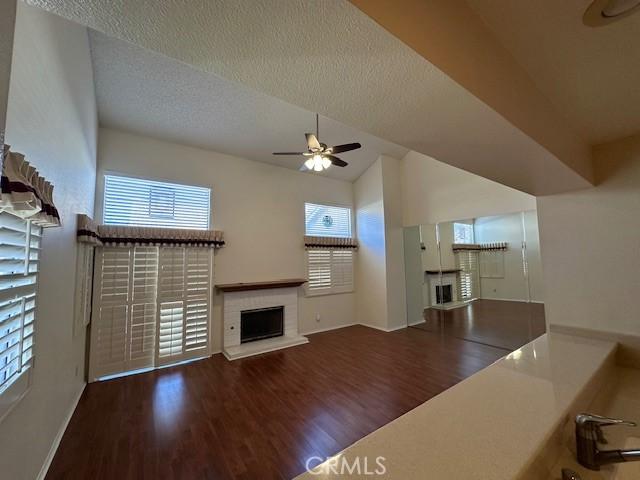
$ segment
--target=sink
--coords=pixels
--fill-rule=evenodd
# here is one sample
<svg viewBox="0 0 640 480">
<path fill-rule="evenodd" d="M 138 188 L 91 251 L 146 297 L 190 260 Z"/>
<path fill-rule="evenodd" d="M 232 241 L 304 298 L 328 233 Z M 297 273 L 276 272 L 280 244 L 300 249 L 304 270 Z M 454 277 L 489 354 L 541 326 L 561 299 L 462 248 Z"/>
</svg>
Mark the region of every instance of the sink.
<svg viewBox="0 0 640 480">
<path fill-rule="evenodd" d="M 630 420 L 640 424 L 640 369 L 615 366 L 607 383 L 594 398 L 585 411 L 610 417 Z M 551 480 L 561 479 L 561 468 L 569 468 L 580 474 L 582 480 L 640 480 L 640 462 L 631 462 L 605 466 L 599 471 L 591 471 L 584 468 L 577 463 L 575 453 L 575 441 L 573 429 L 573 421 L 569 421 L 565 428 L 562 449 L 552 470 Z M 640 449 L 640 427 L 623 427 L 613 426 L 604 428 L 605 435 L 609 443 L 601 448 L 605 449 Z"/>
</svg>

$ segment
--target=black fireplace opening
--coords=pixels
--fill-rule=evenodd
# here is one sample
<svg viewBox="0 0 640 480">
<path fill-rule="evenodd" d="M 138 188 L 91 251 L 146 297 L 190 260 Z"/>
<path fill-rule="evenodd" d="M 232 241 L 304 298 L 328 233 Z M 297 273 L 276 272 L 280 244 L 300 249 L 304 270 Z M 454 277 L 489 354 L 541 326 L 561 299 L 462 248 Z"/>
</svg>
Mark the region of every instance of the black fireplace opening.
<svg viewBox="0 0 640 480">
<path fill-rule="evenodd" d="M 452 285 L 436 285 L 436 300 L 437 304 L 442 304 L 451 302 L 453 300 L 452 295 Z"/>
<path fill-rule="evenodd" d="M 281 336 L 284 334 L 284 306 L 273 307 L 241 311 L 241 343 L 245 343 L 270 338 Z"/>
</svg>

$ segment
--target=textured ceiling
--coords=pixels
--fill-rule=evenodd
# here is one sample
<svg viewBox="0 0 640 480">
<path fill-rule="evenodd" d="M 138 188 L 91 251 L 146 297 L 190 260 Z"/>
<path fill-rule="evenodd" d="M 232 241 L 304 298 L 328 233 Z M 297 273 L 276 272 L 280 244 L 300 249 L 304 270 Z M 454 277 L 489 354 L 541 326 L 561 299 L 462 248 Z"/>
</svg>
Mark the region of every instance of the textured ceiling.
<svg viewBox="0 0 640 480">
<path fill-rule="evenodd" d="M 345 0 L 310 1 L 306 0 L 228 0 L 183 2 L 179 0 L 104 1 L 100 0 L 29 0 L 34 4 L 101 31 L 179 60 L 196 68 L 245 85 L 416 151 L 529 193 L 545 194 L 588 186 L 586 181 L 531 139 Z"/>
<path fill-rule="evenodd" d="M 175 60 L 91 30 L 90 39 L 100 125 L 130 131 L 174 142 L 186 144 L 298 170 L 305 159 L 301 156 L 272 156 L 273 151 L 306 151 L 305 132 L 315 132 L 315 114 L 280 100 L 255 91 L 241 85 L 192 68 Z M 330 145 L 359 141 L 364 147 L 339 156 L 350 164 L 345 168 L 333 167 L 321 174 L 353 182 L 382 154 L 402 158 L 408 150 L 334 121 L 320 117 L 320 140 Z"/>
<path fill-rule="evenodd" d="M 501 42 L 527 71 L 538 87 L 570 122 L 586 134 L 590 142 L 595 144 L 627 136 L 640 131 L 640 50 L 638 43 L 640 36 L 640 14 L 635 14 L 603 27 L 593 28 L 582 25 L 582 15 L 592 0 L 545 0 L 525 1 L 503 0 L 466 0 L 491 29 Z"/>
</svg>

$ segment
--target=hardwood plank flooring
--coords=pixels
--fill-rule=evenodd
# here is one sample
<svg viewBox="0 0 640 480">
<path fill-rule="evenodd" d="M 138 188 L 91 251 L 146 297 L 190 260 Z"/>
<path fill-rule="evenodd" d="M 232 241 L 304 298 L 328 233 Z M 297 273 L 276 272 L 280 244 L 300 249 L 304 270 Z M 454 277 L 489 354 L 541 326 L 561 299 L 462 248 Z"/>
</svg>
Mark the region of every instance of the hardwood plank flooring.
<svg viewBox="0 0 640 480">
<path fill-rule="evenodd" d="M 309 344 L 231 362 L 219 354 L 198 362 L 88 385 L 72 418 L 49 470 L 46 479 L 119 479 L 288 479 L 304 471 L 306 458 L 313 456 L 324 457 L 333 455 L 359 439 L 483 368 L 506 354 L 506 350 L 409 328 L 386 334 L 361 325 L 310 335 Z"/>
<path fill-rule="evenodd" d="M 478 299 L 464 307 L 448 310 L 426 309 L 424 314 L 425 322 L 412 327 L 433 333 L 462 339 L 511 350 L 517 349 L 541 335 L 545 333 L 546 328 L 544 308 L 544 304 L 484 299 Z"/>
</svg>

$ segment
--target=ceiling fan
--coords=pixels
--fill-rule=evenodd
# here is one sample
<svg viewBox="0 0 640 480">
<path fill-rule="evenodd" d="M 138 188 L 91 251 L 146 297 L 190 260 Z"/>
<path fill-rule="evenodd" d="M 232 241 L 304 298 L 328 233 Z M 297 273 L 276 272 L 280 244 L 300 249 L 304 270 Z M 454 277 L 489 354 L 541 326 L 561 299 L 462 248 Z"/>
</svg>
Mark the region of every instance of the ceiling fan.
<svg viewBox="0 0 640 480">
<path fill-rule="evenodd" d="M 326 144 L 319 142 L 319 117 L 316 113 L 316 134 L 308 133 L 305 134 L 308 148 L 308 152 L 274 152 L 273 155 L 301 155 L 309 158 L 304 163 L 304 168 L 318 172 L 326 169 L 333 165 L 340 167 L 344 167 L 349 164 L 341 159 L 335 156 L 335 154 L 347 152 L 361 148 L 361 143 L 351 143 L 328 147 Z"/>
</svg>

